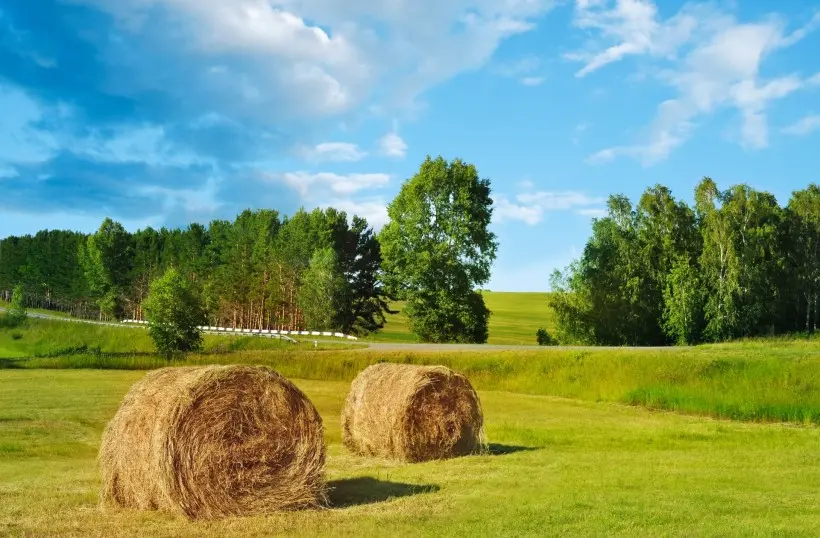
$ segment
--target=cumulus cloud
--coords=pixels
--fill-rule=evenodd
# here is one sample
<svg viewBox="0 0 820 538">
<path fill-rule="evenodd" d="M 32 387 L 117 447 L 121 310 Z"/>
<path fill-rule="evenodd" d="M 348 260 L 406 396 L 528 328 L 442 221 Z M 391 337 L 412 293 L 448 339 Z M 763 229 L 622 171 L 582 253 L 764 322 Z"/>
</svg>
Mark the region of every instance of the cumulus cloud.
<svg viewBox="0 0 820 538">
<path fill-rule="evenodd" d="M 408 147 L 404 140 L 394 131 L 386 134 L 378 140 L 378 144 L 380 153 L 385 156 L 402 159 L 405 157 Z"/>
<path fill-rule="evenodd" d="M 649 0 L 620 0 L 616 2 L 577 0 L 575 22 L 577 26 L 596 32 L 610 46 L 570 54 L 568 58 L 586 63 L 577 74 L 580 78 L 626 57 L 640 55 L 658 59 L 668 64 L 657 73 L 657 78 L 674 89 L 678 95 L 659 104 L 654 120 L 644 129 L 641 142 L 604 148 L 589 156 L 588 163 L 602 163 L 619 156 L 630 156 L 650 166 L 664 159 L 691 136 L 700 118 L 724 108 L 736 109 L 741 119 L 739 138 L 741 144 L 754 150 L 768 146 L 767 105 L 812 84 L 813 78 L 805 78 L 796 73 L 787 73 L 764 80 L 760 75 L 761 66 L 774 52 L 796 44 L 818 26 L 818 16 L 789 33 L 785 21 L 776 17 L 768 17 L 758 22 L 738 22 L 732 15 L 718 11 L 710 4 L 688 4 L 670 19 L 662 20 L 654 3 Z"/>
<path fill-rule="evenodd" d="M 535 225 L 541 222 L 545 213 L 556 211 L 573 211 L 584 216 L 600 216 L 601 212 L 605 212 L 601 206 L 606 202 L 604 198 L 592 197 L 584 193 L 575 191 L 552 192 L 546 191 L 537 191 L 539 192 L 519 193 L 512 202 L 504 195 L 496 197 L 494 212 L 494 218 L 499 222 L 514 220 L 521 221 L 529 225 Z"/>
<path fill-rule="evenodd" d="M 311 161 L 318 162 L 355 162 L 364 158 L 368 153 L 361 150 L 357 144 L 340 142 L 324 142 L 311 147 L 302 147 L 299 152 L 303 157 Z"/>
<path fill-rule="evenodd" d="M 350 195 L 362 190 L 385 186 L 389 183 L 390 175 L 381 173 L 363 173 L 339 174 L 326 172 L 314 173 L 300 171 L 278 174 L 264 173 L 269 180 L 283 183 L 295 190 L 303 197 L 312 198 L 320 197 L 328 192 L 338 195 Z"/>
<path fill-rule="evenodd" d="M 302 148 L 312 161 L 355 162 L 366 154 L 355 144 L 328 141 L 304 149 L 307 140 L 321 140 L 340 123 L 356 123 L 374 110 L 394 118 L 414 109 L 425 91 L 457 74 L 482 67 L 506 38 L 534 29 L 535 21 L 552 7 L 552 0 L 529 0 L 499 3 L 493 0 L 430 0 L 377 3 L 355 0 L 341 4 L 331 0 L 234 0 L 225 2 L 190 0 L 46 0 L 4 3 L 0 20 L 0 79 L 18 94 L 0 97 L 4 103 L 17 102 L 0 123 L 0 169 L 32 183 L 16 183 L 9 200 L 37 207 L 36 195 L 52 196 L 57 183 L 35 183 L 35 169 L 50 170 L 68 154 L 77 161 L 57 175 L 75 208 L 104 202 L 114 217 L 141 211 L 149 216 L 180 201 L 178 193 L 205 198 L 216 181 L 219 194 L 231 200 L 220 209 L 255 205 L 258 201 L 237 186 L 249 183 L 247 177 Z M 335 180 L 288 176 L 291 181 L 311 181 L 332 193 L 357 191 L 366 174 Z M 110 166 L 125 163 L 151 171 L 141 192 L 132 187 L 132 175 L 119 176 Z M 379 151 L 400 159 L 408 146 L 395 131 L 381 140 Z M 72 177 L 98 186 L 103 194 L 82 187 L 72 190 L 67 186 Z M 282 192 L 272 197 L 277 207 L 294 201 Z M 209 173 L 187 174 L 186 170 L 207 165 Z M 5 132 L 8 138 L 25 143 L 3 144 Z"/>
<path fill-rule="evenodd" d="M 377 232 L 389 221 L 387 210 L 387 204 L 385 200 L 381 198 L 369 198 L 361 200 L 342 199 L 339 198 L 326 201 L 318 207 L 333 207 L 339 210 L 344 211 L 351 217 L 355 215 L 365 218 L 370 226 Z"/>
</svg>

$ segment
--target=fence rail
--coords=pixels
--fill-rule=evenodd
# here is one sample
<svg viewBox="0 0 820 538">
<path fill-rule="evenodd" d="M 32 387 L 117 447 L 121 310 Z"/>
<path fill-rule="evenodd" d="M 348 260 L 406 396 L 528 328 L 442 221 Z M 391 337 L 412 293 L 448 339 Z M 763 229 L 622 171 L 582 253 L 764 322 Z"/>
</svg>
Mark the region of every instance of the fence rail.
<svg viewBox="0 0 820 538">
<path fill-rule="evenodd" d="M 336 338 L 351 340 L 358 340 L 358 337 L 337 332 L 319 331 L 299 331 L 277 330 L 273 329 L 269 330 L 234 328 L 206 326 L 199 326 L 198 329 L 208 332 L 215 333 L 261 335 L 306 336 L 316 336 Z M 142 320 L 126 319 L 121 323 L 136 325 L 148 325 L 147 321 Z"/>
</svg>

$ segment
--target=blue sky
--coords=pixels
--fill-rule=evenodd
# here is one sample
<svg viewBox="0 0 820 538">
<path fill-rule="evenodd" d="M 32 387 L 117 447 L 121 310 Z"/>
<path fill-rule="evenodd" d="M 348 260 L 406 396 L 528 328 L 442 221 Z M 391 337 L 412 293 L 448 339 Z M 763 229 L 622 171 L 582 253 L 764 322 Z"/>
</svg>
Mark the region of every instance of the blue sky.
<svg viewBox="0 0 820 538">
<path fill-rule="evenodd" d="M 385 206 L 428 154 L 468 160 L 492 181 L 499 250 L 490 290 L 547 290 L 551 270 L 566 266 L 581 250 L 610 192 L 637 198 L 646 187 L 661 182 L 689 201 L 697 181 L 707 174 L 724 187 L 741 182 L 773 192 L 784 205 L 792 191 L 819 180 L 816 156 L 820 145 L 820 4 L 806 1 L 688 2 L 637 0 L 391 0 L 380 3 L 363 0 L 0 0 L 0 237 L 51 228 L 91 231 L 108 215 L 132 229 L 232 217 L 244 208 L 275 208 L 288 214 L 296 209 L 331 206 L 364 216 L 378 228 L 386 220 Z"/>
</svg>

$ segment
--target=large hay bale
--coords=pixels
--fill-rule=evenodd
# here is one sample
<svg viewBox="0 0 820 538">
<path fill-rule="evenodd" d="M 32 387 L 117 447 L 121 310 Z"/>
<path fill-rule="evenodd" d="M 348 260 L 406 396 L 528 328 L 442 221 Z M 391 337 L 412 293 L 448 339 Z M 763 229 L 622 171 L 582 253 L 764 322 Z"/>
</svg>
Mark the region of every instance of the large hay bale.
<svg viewBox="0 0 820 538">
<path fill-rule="evenodd" d="M 325 503 L 324 465 L 325 449 L 321 417 L 307 397 L 288 380 L 268 368 L 245 366 L 208 366 L 204 367 L 166 368 L 151 372 L 133 386 L 103 434 L 99 457 L 102 480 L 101 504 L 141 509 L 179 511 L 193 519 L 239 516 L 319 506 Z"/>
<path fill-rule="evenodd" d="M 352 383 L 342 415 L 343 442 L 351 451 L 363 455 L 386 457 L 411 462 L 450 458 L 475 453 L 483 447 L 483 418 L 479 398 L 467 378 L 443 366 L 423 366 L 381 363 L 369 367 L 360 373 Z"/>
</svg>

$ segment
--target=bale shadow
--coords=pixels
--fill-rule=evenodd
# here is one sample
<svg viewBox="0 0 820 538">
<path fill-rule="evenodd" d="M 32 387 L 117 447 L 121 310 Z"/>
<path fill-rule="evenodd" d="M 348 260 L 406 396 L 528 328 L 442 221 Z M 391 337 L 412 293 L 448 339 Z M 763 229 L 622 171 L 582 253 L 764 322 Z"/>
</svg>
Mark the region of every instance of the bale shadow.
<svg viewBox="0 0 820 538">
<path fill-rule="evenodd" d="M 488 455 L 495 456 L 500 456 L 523 452 L 535 451 L 541 449 L 538 447 L 529 447 L 499 444 L 495 443 L 488 444 L 487 451 Z"/>
<path fill-rule="evenodd" d="M 415 495 L 438 492 L 441 486 L 435 485 L 423 485 L 400 483 L 384 481 L 368 477 L 355 478 L 336 480 L 328 482 L 328 499 L 330 508 L 345 508 L 362 505 L 373 504 L 387 501 L 393 499 Z"/>
</svg>

